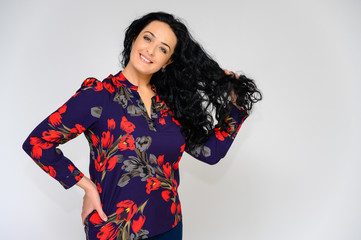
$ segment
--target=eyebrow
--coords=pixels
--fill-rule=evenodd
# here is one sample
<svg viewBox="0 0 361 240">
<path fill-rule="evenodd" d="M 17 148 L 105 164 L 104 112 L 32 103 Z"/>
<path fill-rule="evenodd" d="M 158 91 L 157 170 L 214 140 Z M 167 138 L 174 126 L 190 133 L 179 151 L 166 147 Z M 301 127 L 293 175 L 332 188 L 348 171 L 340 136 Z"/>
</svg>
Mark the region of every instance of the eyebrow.
<svg viewBox="0 0 361 240">
<path fill-rule="evenodd" d="M 155 39 L 156 37 L 153 33 L 149 31 L 145 31 L 144 33 L 148 33 L 151 34 Z M 171 50 L 171 47 L 167 44 L 163 42 L 160 42 L 165 45 Z"/>
</svg>

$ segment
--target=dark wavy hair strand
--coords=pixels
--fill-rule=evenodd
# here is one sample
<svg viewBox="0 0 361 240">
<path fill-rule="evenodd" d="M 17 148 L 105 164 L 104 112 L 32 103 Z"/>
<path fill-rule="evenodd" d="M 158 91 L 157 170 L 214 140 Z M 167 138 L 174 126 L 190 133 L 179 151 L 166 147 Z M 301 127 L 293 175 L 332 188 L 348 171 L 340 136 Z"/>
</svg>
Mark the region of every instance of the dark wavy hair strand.
<svg viewBox="0 0 361 240">
<path fill-rule="evenodd" d="M 152 75 L 151 83 L 156 87 L 157 93 L 172 111 L 175 119 L 179 121 L 182 126 L 182 132 L 185 137 L 187 150 L 191 150 L 205 142 L 213 132 L 213 127 L 220 127 L 224 132 L 229 126 L 225 120 L 231 111 L 230 93 L 233 89 L 237 97 L 237 105 L 243 109 L 248 116 L 254 103 L 262 99 L 262 95 L 253 80 L 248 78 L 244 75 L 240 75 L 237 80 L 234 75 L 227 75 L 220 67 L 193 38 L 186 27 L 181 21 L 170 14 L 162 12 L 154 12 L 146 15 L 132 22 L 126 31 L 124 43 L 124 49 L 122 53 L 122 64 L 124 68 L 129 61 L 133 41 L 145 27 L 152 21 L 160 21 L 168 24 L 175 34 L 178 40 L 173 54 L 170 58 L 174 61 L 167 66 L 165 72 L 159 71 Z M 211 112 L 214 111 L 217 124 L 215 125 Z"/>
</svg>

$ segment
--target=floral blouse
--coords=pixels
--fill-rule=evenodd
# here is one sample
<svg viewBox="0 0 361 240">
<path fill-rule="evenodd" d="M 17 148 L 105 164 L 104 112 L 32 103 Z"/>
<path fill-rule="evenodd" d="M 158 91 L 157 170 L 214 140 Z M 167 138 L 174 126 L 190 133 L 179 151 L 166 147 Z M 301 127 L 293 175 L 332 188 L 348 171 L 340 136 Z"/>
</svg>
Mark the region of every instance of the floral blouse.
<svg viewBox="0 0 361 240">
<path fill-rule="evenodd" d="M 71 187 L 79 181 L 84 175 L 57 147 L 84 132 L 90 146 L 90 178 L 96 184 L 108 221 L 104 222 L 95 210 L 85 219 L 85 231 L 88 239 L 117 239 L 128 240 L 148 238 L 165 232 L 176 226 L 182 218 L 181 211 L 181 206 L 177 189 L 179 185 L 179 162 L 185 149 L 185 139 L 181 132 L 181 126 L 172 116 L 171 110 L 161 101 L 156 93 L 152 100 L 150 118 L 137 90 L 137 86 L 131 84 L 120 71 L 117 75 L 111 75 L 101 82 L 93 78 L 86 79 L 79 90 L 64 104 L 36 127 L 23 144 L 23 148 L 32 159 L 46 172 L 62 184 L 66 189 Z M 230 128 L 225 132 L 214 128 L 214 133 L 204 145 L 188 153 L 198 159 L 209 164 L 214 164 L 224 157 L 231 145 L 242 123 L 247 116 L 244 112 L 239 110 L 232 104 L 233 108 L 231 114 L 226 120 L 230 122 Z"/>
</svg>

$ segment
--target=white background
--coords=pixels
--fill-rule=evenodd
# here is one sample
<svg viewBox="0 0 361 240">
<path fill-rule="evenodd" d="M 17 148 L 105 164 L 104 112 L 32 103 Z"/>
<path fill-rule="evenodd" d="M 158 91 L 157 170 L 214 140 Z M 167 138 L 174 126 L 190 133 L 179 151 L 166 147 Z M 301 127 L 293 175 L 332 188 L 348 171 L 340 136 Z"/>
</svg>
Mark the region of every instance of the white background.
<svg viewBox="0 0 361 240">
<path fill-rule="evenodd" d="M 186 155 L 181 162 L 181 184 L 180 191 L 184 217 L 184 239 L 309 240 L 361 240 L 361 136 L 360 92 L 361 88 L 361 2 L 357 0 L 308 0 L 296 1 L 282 0 L 162 1 L 33 0 L 29 1 L 1 0 L 0 5 L 1 145 L 0 239 L 85 239 L 80 216 L 83 193 L 77 186 L 66 191 L 39 168 L 21 149 L 23 141 L 37 124 L 66 101 L 75 92 L 86 77 L 104 78 L 120 70 L 119 58 L 125 29 L 135 18 L 151 11 L 163 10 L 184 18 L 194 36 L 223 67 L 235 71 L 240 70 L 255 80 L 264 94 L 264 100 L 259 103 L 240 131 L 227 157 L 215 166 L 208 166 Z M 87 173 L 89 148 L 83 135 L 62 147 L 63 152 L 83 171 Z"/>
</svg>

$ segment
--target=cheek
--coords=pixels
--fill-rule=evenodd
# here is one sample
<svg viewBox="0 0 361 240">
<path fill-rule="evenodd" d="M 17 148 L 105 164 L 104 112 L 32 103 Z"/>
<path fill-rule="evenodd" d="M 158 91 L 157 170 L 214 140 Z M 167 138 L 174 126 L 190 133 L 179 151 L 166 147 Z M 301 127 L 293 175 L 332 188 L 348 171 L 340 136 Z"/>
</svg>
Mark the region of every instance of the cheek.
<svg viewBox="0 0 361 240">
<path fill-rule="evenodd" d="M 167 63 L 168 63 L 168 62 L 170 58 L 169 56 L 162 56 L 162 58 L 160 62 L 161 62 L 162 66 Z"/>
</svg>

